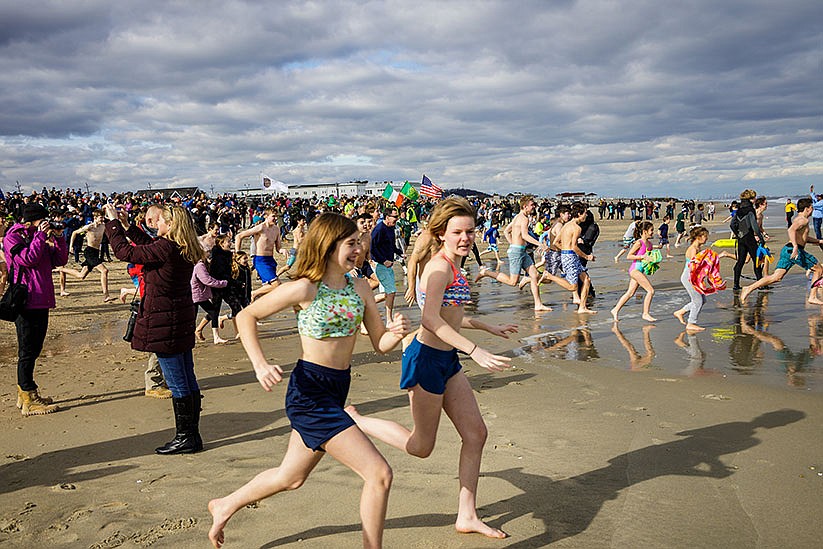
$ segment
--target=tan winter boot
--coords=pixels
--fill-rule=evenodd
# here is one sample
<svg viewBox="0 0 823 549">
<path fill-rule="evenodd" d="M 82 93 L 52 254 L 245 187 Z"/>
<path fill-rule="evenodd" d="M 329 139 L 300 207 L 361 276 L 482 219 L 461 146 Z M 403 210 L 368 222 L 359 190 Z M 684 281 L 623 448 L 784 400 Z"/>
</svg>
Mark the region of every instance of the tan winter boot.
<svg viewBox="0 0 823 549">
<path fill-rule="evenodd" d="M 145 390 L 145 396 L 153 398 L 162 399 L 167 399 L 172 398 L 172 392 L 167 388 L 162 386 L 158 386 Z"/>
<path fill-rule="evenodd" d="M 23 391 L 18 387 L 21 404 L 21 412 L 23 416 L 38 415 L 42 415 L 52 413 L 59 410 L 58 406 L 47 402 L 39 396 L 37 390 L 31 391 Z"/>
<path fill-rule="evenodd" d="M 23 399 L 22 394 L 25 392 L 17 385 L 17 391 L 18 393 L 16 405 L 18 409 L 22 409 L 23 403 Z M 41 401 L 47 404 L 52 404 L 54 400 L 50 397 L 46 397 L 40 396 L 38 391 L 38 396 Z"/>
</svg>

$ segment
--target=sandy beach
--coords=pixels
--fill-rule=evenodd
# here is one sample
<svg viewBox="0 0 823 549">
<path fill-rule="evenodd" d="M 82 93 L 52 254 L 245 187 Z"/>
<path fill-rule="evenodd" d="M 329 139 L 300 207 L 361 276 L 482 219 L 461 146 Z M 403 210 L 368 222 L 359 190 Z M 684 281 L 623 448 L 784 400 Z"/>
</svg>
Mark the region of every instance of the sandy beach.
<svg viewBox="0 0 823 549">
<path fill-rule="evenodd" d="M 770 291 L 760 293 L 741 306 L 729 290 L 710 297 L 700 321 L 708 330 L 689 338 L 671 313 L 687 300 L 680 283 L 684 246 L 652 278 L 657 291 L 651 312 L 660 320 L 652 327 L 640 319 L 640 301 L 629 301 L 615 330 L 608 312 L 627 285 L 626 263 L 612 260 L 628 221 L 598 220 L 602 231 L 591 269 L 599 314 L 584 319 L 572 312 L 567 293 L 544 285 L 544 301 L 556 310 L 535 316 L 528 294 L 486 279 L 475 286 L 477 314 L 492 322 L 517 322 L 521 332 L 509 341 L 469 332 L 477 343 L 512 357 L 512 369 L 492 375 L 466 358 L 462 361 L 490 431 L 479 486 L 479 510 L 487 521 L 510 534 L 504 541 L 454 533 L 458 437 L 445 418 L 433 456 L 422 461 L 376 443 L 395 470 L 386 526 L 385 546 L 401 548 L 572 547 L 816 547 L 823 537 L 820 509 L 823 495 L 823 359 L 817 353 L 823 337 L 823 309 L 804 305 L 805 279 L 796 268 Z M 23 418 L 15 407 L 16 340 L 11 323 L 0 324 L 0 363 L 6 382 L 0 391 L 0 432 L 4 441 L 0 467 L 0 542 L 5 547 L 207 547 L 211 519 L 205 505 L 213 497 L 226 494 L 282 459 L 290 430 L 284 411 L 285 382 L 267 394 L 258 384 L 240 344 L 198 343 L 193 355 L 205 400 L 201 426 L 206 451 L 189 456 L 157 456 L 152 450 L 173 436 L 172 403 L 142 396 L 146 354 L 133 351 L 121 340 L 129 305 L 103 304 L 95 274 L 84 282 L 69 280 L 70 297 L 59 297 L 35 377 L 43 393 L 54 397 L 62 411 L 48 416 Z M 359 477 L 327 457 L 301 489 L 265 500 L 238 513 L 226 528 L 226 547 L 359 547 Z M 400 352 L 377 356 L 363 337 L 354 353 L 351 401 L 363 412 L 411 425 L 406 393 L 398 388 Z M 280 313 L 260 327 L 267 356 L 290 372 L 299 351 L 293 313 Z M 123 263 L 110 264 L 112 293 L 130 284 Z M 774 228 L 773 251 L 785 242 L 785 229 Z M 725 230 L 720 206 L 712 230 Z M 731 287 L 732 261 L 725 262 L 722 271 Z M 420 311 L 402 307 L 416 325 Z M 769 218 L 779 228 L 782 214 L 774 209 Z M 466 266 L 473 274 L 478 268 L 471 258 Z"/>
</svg>

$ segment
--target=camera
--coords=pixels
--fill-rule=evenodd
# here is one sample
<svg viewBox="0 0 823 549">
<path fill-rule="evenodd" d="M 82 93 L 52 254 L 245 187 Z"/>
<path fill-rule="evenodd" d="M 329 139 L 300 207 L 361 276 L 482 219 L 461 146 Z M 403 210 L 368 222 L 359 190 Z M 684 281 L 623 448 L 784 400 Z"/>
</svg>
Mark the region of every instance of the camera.
<svg viewBox="0 0 823 549">
<path fill-rule="evenodd" d="M 49 228 L 56 231 L 61 231 L 65 229 L 66 228 L 66 224 L 65 223 L 61 221 L 49 220 Z"/>
</svg>

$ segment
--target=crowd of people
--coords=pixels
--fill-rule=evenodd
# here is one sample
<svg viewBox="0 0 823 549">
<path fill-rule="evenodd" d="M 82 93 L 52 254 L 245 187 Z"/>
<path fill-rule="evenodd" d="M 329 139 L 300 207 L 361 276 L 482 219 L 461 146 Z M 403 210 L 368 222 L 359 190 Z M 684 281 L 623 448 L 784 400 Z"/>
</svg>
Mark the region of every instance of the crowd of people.
<svg viewBox="0 0 823 549">
<path fill-rule="evenodd" d="M 600 231 L 589 203 L 560 203 L 528 196 L 471 200 L 455 196 L 439 200 L 425 199 L 399 207 L 380 198 L 336 197 L 312 200 L 277 197 L 264 203 L 229 195 L 176 197 L 172 199 L 128 193 L 107 194 L 45 189 L 29 195 L 13 194 L 3 201 L 1 285 L 8 284 L 7 269 L 21 273 L 30 298 L 15 322 L 18 346 L 18 407 L 24 416 L 50 414 L 60 409 L 51 397 L 42 395 L 33 375 L 48 330 L 49 310 L 56 307 L 55 275 L 59 281 L 59 297 L 70 298 L 68 275 L 83 280 L 93 271 L 99 272 L 103 303 L 116 302 L 107 285 L 111 255 L 125 264 L 134 286 L 119 291 L 122 304 L 131 296 L 134 314 L 131 348 L 148 354 L 145 396 L 171 399 L 175 421 L 175 437 L 154 451 L 160 455 L 200 452 L 205 447 L 199 431 L 201 400 L 192 351 L 210 325 L 213 345 L 227 343 L 220 330 L 231 320 L 264 391 L 283 381 L 283 366 L 269 362 L 259 338 L 258 322 L 280 311 L 294 309 L 302 353 L 289 378 L 285 408 L 293 430 L 280 466 L 262 472 L 231 494 L 208 503 L 214 521 L 208 537 L 220 548 L 228 520 L 247 504 L 300 486 L 326 452 L 358 474 L 364 481 L 360 510 L 364 547 L 380 547 L 393 471 L 370 439 L 374 438 L 422 459 L 432 453 L 443 411 L 461 436 L 456 530 L 500 539 L 505 533 L 480 521 L 476 508 L 477 485 L 487 430 L 460 362 L 460 353 L 492 372 L 507 367 L 509 360 L 479 346 L 460 332 L 474 328 L 506 339 L 518 329 L 514 324 L 488 324 L 464 312 L 472 297 L 465 262 L 472 255 L 479 265 L 475 283 L 488 277 L 509 286 L 529 285 L 535 312 L 551 312 L 540 297 L 541 285 L 559 286 L 580 315 L 592 315 L 595 290 L 587 272 Z M 810 278 L 809 303 L 822 304 L 816 290 L 823 280 L 823 269 L 804 246 L 822 244 L 818 219 L 823 220 L 823 196 L 812 194 L 797 201 L 773 274 L 763 274 L 770 236 L 762 225 L 768 201 L 747 188 L 730 210 L 729 218 L 737 253 L 711 251 L 704 222 L 714 218 L 714 204 L 667 201 L 661 221 L 659 201 L 599 202 L 599 218 L 622 219 L 627 208 L 632 218 L 615 261 L 628 260 L 628 288 L 610 311 L 617 329 L 620 312 L 639 288 L 645 292 L 641 318 L 652 324 L 653 274 L 670 254 L 669 223 L 675 221 L 676 248 L 688 241 L 681 281 L 690 301 L 673 313 L 690 335 L 704 329 L 697 322 L 706 297 L 726 287 L 718 271 L 721 258 L 735 258 L 734 287 L 743 303 L 754 290 L 779 281 L 793 265 L 801 266 Z M 355 406 L 346 406 L 354 344 L 363 333 L 380 354 L 403 346 L 400 387 L 408 392 L 412 427 L 359 413 Z M 404 272 L 406 302 L 421 309 L 421 325 L 412 331 L 408 317 L 398 312 L 396 275 Z M 746 261 L 752 262 L 755 282 L 742 289 L 740 281 Z M 508 243 L 505 273 L 498 243 L 501 233 Z M 482 263 L 484 254 L 494 255 L 494 270 Z M 79 270 L 66 267 L 72 253 Z"/>
</svg>

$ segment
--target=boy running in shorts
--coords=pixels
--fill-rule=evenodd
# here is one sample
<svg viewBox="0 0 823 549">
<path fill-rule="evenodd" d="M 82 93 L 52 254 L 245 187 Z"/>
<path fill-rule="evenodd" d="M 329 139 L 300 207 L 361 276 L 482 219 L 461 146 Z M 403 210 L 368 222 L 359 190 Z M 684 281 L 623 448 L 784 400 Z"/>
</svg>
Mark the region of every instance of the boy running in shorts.
<svg viewBox="0 0 823 549">
<path fill-rule="evenodd" d="M 587 269 L 580 261 L 581 256 L 588 261 L 594 261 L 595 256 L 591 254 L 585 254 L 577 245 L 581 232 L 580 223 L 586 219 L 588 211 L 587 207 L 582 202 L 575 202 L 571 208 L 571 218 L 563 225 L 559 235 L 560 255 L 563 273 L 563 279 L 550 273 L 547 268 L 544 276 L 572 293 L 574 303 L 578 304 L 577 314 L 593 314 L 597 312 L 587 308 L 586 303 L 591 282 Z M 581 280 L 583 284 L 578 296 L 578 284 Z"/>
<path fill-rule="evenodd" d="M 235 251 L 241 251 L 243 240 L 248 237 L 253 237 L 255 251 L 252 260 L 253 266 L 263 286 L 252 292 L 252 300 L 267 293 L 279 285 L 276 262 L 273 255 L 275 251 L 283 256 L 281 245 L 281 230 L 277 223 L 277 212 L 275 208 L 265 208 L 264 213 L 264 219 L 262 223 L 238 233 L 235 238 Z"/>
<path fill-rule="evenodd" d="M 743 288 L 740 294 L 740 300 L 743 304 L 749 295 L 756 289 L 772 284 L 781 280 L 793 265 L 797 265 L 813 274 L 811 291 L 808 298 L 809 304 L 823 305 L 823 301 L 817 297 L 817 289 L 823 282 L 823 269 L 814 256 L 804 250 L 806 243 L 817 244 L 823 251 L 823 242 L 815 237 L 809 234 L 809 218 L 813 210 L 811 198 L 801 198 L 797 203 L 797 212 L 788 230 L 789 241 L 781 250 L 774 272 Z"/>
<path fill-rule="evenodd" d="M 84 260 L 81 264 L 81 271 L 61 266 L 55 270 L 60 273 L 60 296 L 66 296 L 70 295 L 66 290 L 66 278 L 69 274 L 81 280 L 85 279 L 92 270 L 97 270 L 100 274 L 101 286 L 105 304 L 115 299 L 109 295 L 108 286 L 108 269 L 103 263 L 100 253 L 100 245 L 103 238 L 105 227 L 105 222 L 102 210 L 93 211 L 93 221 L 72 233 L 69 246 L 71 250 L 76 238 L 86 235 L 87 244 L 84 250 Z"/>
</svg>

